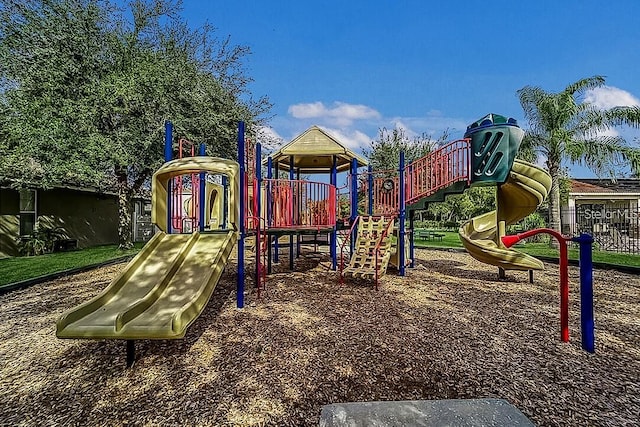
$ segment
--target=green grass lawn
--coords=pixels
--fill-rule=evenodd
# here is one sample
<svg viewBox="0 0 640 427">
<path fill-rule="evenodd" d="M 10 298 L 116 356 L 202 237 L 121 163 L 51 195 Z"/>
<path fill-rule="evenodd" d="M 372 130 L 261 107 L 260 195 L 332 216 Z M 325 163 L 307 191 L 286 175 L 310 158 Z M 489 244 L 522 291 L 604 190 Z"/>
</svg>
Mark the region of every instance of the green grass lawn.
<svg viewBox="0 0 640 427">
<path fill-rule="evenodd" d="M 439 234 L 443 234 L 442 240 L 438 239 L 423 240 L 416 237 L 415 242 L 416 247 L 438 247 L 459 248 L 463 247 L 457 232 L 447 231 L 433 231 Z"/>
<path fill-rule="evenodd" d="M 138 242 L 131 250 L 123 251 L 118 249 L 116 245 L 101 246 L 68 252 L 62 252 L 30 257 L 20 257 L 0 259 L 0 287 L 4 285 L 63 271 L 108 261 L 119 257 L 136 254 L 142 248 L 143 244 Z"/>
<path fill-rule="evenodd" d="M 117 245 L 102 246 L 75 251 L 50 254 L 32 257 L 21 257 L 0 259 L 0 286 L 63 271 L 82 267 L 107 261 L 124 256 L 136 254 L 142 248 L 143 244 L 138 242 L 131 250 L 125 251 L 118 250 Z M 593 251 L 593 261 L 624 266 L 638 266 L 640 262 L 640 255 L 625 254 L 608 252 Z M 416 246 L 425 248 L 434 247 L 459 248 L 463 247 L 457 232 L 449 231 L 437 231 L 438 234 L 443 234 L 442 240 L 436 239 L 429 240 L 415 239 Z M 550 248 L 547 243 L 520 243 L 516 246 L 519 250 L 534 256 L 558 257 L 558 250 Z M 578 259 L 578 249 L 569 249 L 569 259 Z"/>
<path fill-rule="evenodd" d="M 637 267 L 640 263 L 640 255 L 627 254 L 621 253 L 598 251 L 593 251 L 593 261 L 616 265 Z M 447 231 L 436 231 L 440 234 L 444 234 L 442 241 L 438 240 L 426 240 L 416 239 L 415 242 L 416 247 L 422 247 L 427 248 L 432 247 L 463 248 L 457 232 Z M 515 248 L 533 256 L 542 256 L 559 258 L 559 251 L 549 247 L 548 243 L 533 243 L 521 242 L 516 245 Z M 579 256 L 577 249 L 569 249 L 569 259 L 578 260 Z"/>
</svg>

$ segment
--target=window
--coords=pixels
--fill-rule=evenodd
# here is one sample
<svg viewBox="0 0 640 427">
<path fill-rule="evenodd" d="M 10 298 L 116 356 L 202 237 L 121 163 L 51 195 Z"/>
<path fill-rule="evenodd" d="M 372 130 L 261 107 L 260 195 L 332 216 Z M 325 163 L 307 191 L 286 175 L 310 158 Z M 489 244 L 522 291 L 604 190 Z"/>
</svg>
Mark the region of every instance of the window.
<svg viewBox="0 0 640 427">
<path fill-rule="evenodd" d="M 36 190 L 28 189 L 22 189 L 20 192 L 20 212 L 19 216 L 20 220 L 20 235 L 23 236 L 32 234 L 34 230 L 36 221 Z"/>
</svg>

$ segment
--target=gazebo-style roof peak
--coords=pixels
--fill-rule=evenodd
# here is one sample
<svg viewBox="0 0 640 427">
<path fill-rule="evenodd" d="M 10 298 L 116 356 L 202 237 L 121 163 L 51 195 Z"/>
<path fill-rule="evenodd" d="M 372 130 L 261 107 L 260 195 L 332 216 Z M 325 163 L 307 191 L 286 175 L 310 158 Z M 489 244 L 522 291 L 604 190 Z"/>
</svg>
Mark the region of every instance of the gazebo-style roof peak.
<svg viewBox="0 0 640 427">
<path fill-rule="evenodd" d="M 368 165 L 367 160 L 346 147 L 333 136 L 317 125 L 313 125 L 281 148 L 271 156 L 274 167 L 277 163 L 279 170 L 289 170 L 292 160 L 294 170 L 303 173 L 315 173 L 328 172 L 332 169 L 334 155 L 336 159 L 337 172 L 349 170 L 352 160 L 356 159 L 359 167 Z"/>
</svg>

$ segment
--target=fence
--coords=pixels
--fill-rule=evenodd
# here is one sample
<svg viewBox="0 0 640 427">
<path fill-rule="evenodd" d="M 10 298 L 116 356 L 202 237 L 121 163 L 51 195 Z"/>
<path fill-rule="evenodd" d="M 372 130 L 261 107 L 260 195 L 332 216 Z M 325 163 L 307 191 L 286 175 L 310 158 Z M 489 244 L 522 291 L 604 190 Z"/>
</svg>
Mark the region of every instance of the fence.
<svg viewBox="0 0 640 427">
<path fill-rule="evenodd" d="M 637 205 L 630 203 L 613 205 L 593 204 L 578 205 L 574 208 L 566 208 L 562 210 L 563 233 L 574 236 L 583 233 L 591 234 L 594 239 L 595 247 L 600 250 L 623 253 L 640 254 L 640 209 Z"/>
</svg>

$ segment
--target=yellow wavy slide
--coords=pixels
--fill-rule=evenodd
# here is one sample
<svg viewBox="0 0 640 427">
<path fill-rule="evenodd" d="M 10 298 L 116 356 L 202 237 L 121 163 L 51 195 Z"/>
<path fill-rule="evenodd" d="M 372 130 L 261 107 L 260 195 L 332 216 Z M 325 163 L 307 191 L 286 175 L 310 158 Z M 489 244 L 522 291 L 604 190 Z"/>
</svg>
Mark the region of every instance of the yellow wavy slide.
<svg viewBox="0 0 640 427">
<path fill-rule="evenodd" d="M 540 270 L 544 268 L 540 260 L 511 248 L 506 248 L 502 243 L 501 238 L 504 234 L 504 227 L 517 222 L 536 210 L 539 205 L 546 199 L 551 187 L 551 177 L 545 170 L 533 164 L 516 159 L 506 182 L 497 188 L 497 210 L 475 217 L 460 227 L 459 234 L 464 246 L 470 255 L 481 262 L 497 266 L 507 270 Z"/>
<path fill-rule="evenodd" d="M 197 232 L 192 234 L 167 234 L 161 231 L 155 235 L 117 278 L 97 296 L 64 314 L 57 323 L 57 334 L 58 338 L 123 339 L 168 339 L 184 337 L 187 327 L 200 315 L 210 298 L 236 242 L 236 232 L 230 231 L 225 233 L 202 234 Z"/>
</svg>

